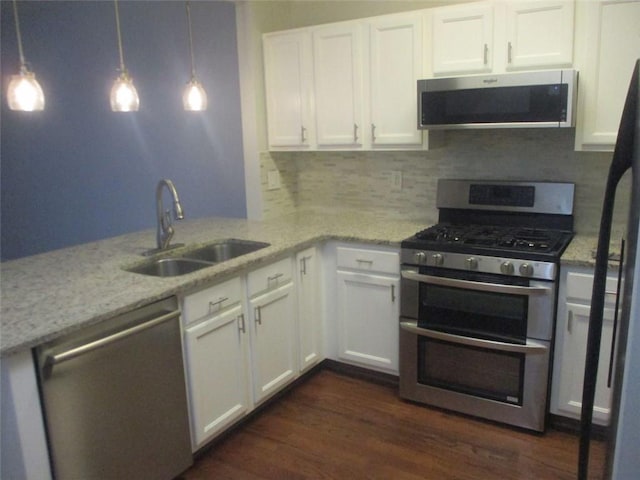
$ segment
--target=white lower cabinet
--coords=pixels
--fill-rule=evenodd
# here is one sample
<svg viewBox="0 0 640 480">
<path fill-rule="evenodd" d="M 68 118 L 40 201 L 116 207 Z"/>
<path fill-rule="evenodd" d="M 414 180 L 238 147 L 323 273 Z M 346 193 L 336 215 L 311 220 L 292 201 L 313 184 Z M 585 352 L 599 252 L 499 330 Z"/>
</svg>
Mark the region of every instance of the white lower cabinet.
<svg viewBox="0 0 640 480">
<path fill-rule="evenodd" d="M 399 285 L 399 256 L 397 251 L 368 248 L 357 248 L 338 246 L 336 254 L 337 262 L 337 302 L 338 358 L 346 362 L 392 374 L 398 375 Z"/>
<path fill-rule="evenodd" d="M 237 278 L 230 281 L 196 293 L 185 298 L 183 303 L 184 343 L 192 429 L 192 446 L 195 451 L 248 412 L 252 407 L 249 394 L 248 368 L 249 342 L 243 303 L 241 279 Z"/>
<path fill-rule="evenodd" d="M 299 362 L 301 373 L 311 368 L 323 359 L 322 346 L 323 325 L 322 318 L 322 293 L 320 289 L 320 259 L 316 248 L 312 247 L 298 253 L 296 257 L 297 299 L 298 338 L 299 348 Z"/>
<path fill-rule="evenodd" d="M 248 280 L 249 308 L 249 326 L 251 330 L 252 354 L 253 392 L 255 404 L 260 403 L 298 376 L 296 313 L 295 291 L 292 275 L 292 260 L 288 257 L 284 259 L 249 273 Z"/>
<path fill-rule="evenodd" d="M 593 269 L 575 268 L 569 270 L 562 275 L 559 298 L 553 378 L 552 382 L 551 413 L 558 415 L 576 419 L 580 418 L 582 406 L 582 393 L 590 310 L 591 292 L 593 281 Z M 593 414 L 593 423 L 604 425 L 609 424 L 611 391 L 607 384 L 608 379 L 615 305 L 615 295 L 617 280 L 615 276 L 609 276 L 607 282 L 604 315 Z"/>
</svg>

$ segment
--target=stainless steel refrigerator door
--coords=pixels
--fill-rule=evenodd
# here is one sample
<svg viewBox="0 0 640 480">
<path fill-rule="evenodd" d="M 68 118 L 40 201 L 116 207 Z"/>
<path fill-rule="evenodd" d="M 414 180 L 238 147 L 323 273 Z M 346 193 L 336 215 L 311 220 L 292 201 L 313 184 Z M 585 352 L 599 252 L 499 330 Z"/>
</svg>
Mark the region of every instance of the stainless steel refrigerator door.
<svg viewBox="0 0 640 480">
<path fill-rule="evenodd" d="M 107 345 L 65 358 L 64 353 L 79 347 L 80 343 L 67 343 L 41 352 L 42 391 L 53 471 L 56 479 L 171 479 L 186 469 L 192 462 L 186 395 L 182 357 L 179 312 L 177 308 L 173 315 L 164 311 L 154 316 L 156 320 L 164 314 L 168 319 L 152 326 L 115 339 L 113 325 L 125 323 L 125 330 L 131 330 L 131 319 L 114 319 L 103 326 L 111 328 L 106 336 L 112 339 Z M 146 311 L 139 326 L 153 320 Z M 61 358 L 50 366 L 55 355 Z M 88 342 L 96 341 L 95 335 Z"/>
</svg>

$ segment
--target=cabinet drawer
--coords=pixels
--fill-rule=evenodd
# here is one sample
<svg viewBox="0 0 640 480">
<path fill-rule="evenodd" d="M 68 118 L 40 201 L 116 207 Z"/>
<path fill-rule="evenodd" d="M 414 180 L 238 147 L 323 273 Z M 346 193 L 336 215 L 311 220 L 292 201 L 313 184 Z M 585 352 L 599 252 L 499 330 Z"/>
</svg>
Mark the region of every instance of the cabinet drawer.
<svg viewBox="0 0 640 480">
<path fill-rule="evenodd" d="M 184 321 L 186 325 L 203 317 L 208 316 L 227 308 L 240 303 L 242 299 L 242 286 L 240 278 L 235 278 L 213 286 L 186 296 L 183 301 L 182 309 Z"/>
<path fill-rule="evenodd" d="M 364 271 L 373 271 L 394 274 L 399 274 L 399 256 L 398 252 L 393 252 L 367 249 L 343 247 L 337 247 L 337 264 L 338 268 L 345 268 Z"/>
<path fill-rule="evenodd" d="M 590 274 L 586 274 L 571 272 L 567 273 L 567 286 L 566 295 L 568 300 L 578 300 L 590 303 L 592 294 L 593 282 L 594 276 Z M 617 278 L 613 276 L 607 276 L 606 285 L 606 292 L 605 301 L 608 303 L 615 303 L 617 283 Z"/>
<path fill-rule="evenodd" d="M 250 298 L 258 294 L 278 287 L 292 281 L 292 259 L 289 257 L 253 271 L 248 274 L 248 292 Z"/>
</svg>

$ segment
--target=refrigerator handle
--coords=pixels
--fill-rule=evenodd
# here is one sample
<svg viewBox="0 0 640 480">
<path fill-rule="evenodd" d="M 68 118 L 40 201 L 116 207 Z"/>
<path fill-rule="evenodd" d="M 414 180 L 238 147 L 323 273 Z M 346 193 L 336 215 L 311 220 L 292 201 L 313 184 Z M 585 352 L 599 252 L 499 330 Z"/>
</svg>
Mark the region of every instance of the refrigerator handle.
<svg viewBox="0 0 640 480">
<path fill-rule="evenodd" d="M 611 388 L 612 375 L 615 356 L 615 349 L 617 333 L 618 319 L 621 295 L 622 275 L 625 251 L 625 241 L 623 237 L 621 241 L 620 261 L 618 269 L 618 275 L 616 293 L 616 298 L 614 316 L 611 345 L 609 366 L 607 382 L 607 387 Z"/>
</svg>

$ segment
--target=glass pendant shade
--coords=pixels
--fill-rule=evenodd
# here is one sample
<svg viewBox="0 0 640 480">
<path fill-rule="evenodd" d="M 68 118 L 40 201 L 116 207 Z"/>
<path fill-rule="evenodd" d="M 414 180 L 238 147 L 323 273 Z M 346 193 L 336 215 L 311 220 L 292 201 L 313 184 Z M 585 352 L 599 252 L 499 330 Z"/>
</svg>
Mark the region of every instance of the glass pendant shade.
<svg viewBox="0 0 640 480">
<path fill-rule="evenodd" d="M 111 110 L 115 112 L 125 112 L 138 111 L 139 107 L 139 99 L 137 91 L 130 77 L 124 72 L 116 80 L 111 90 L 110 97 Z"/>
<path fill-rule="evenodd" d="M 207 109 L 207 96 L 203 87 L 196 79 L 192 79 L 186 86 L 183 95 L 183 102 L 184 110 L 191 111 L 203 111 Z"/>
<path fill-rule="evenodd" d="M 18 111 L 43 111 L 45 104 L 45 100 L 43 91 L 40 85 L 36 79 L 34 73 L 22 68 L 20 74 L 12 76 L 8 87 L 7 95 L 8 105 L 11 110 Z"/>
</svg>

